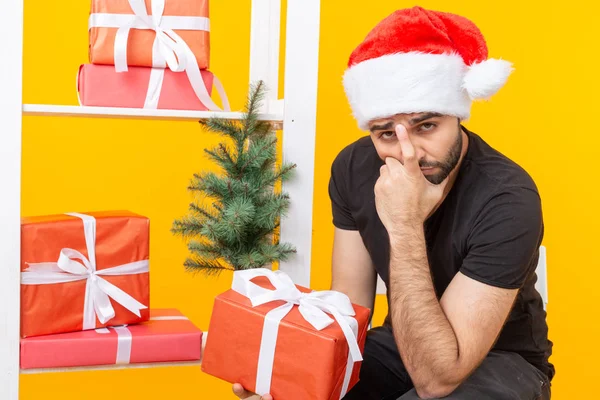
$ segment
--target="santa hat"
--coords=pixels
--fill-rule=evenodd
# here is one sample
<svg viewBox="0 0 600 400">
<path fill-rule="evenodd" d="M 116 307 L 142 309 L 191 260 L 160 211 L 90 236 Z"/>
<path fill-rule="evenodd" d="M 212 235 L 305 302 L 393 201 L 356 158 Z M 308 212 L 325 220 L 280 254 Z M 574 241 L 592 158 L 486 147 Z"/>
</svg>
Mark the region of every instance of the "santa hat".
<svg viewBox="0 0 600 400">
<path fill-rule="evenodd" d="M 464 17 L 448 13 L 426 10 L 420 6 L 396 11 L 377 25 L 351 55 L 343 80 L 344 87 L 353 113 L 361 129 L 367 129 L 369 121 L 402 113 L 435 112 L 468 120 L 472 100 L 487 99 L 497 92 L 505 83 L 512 70 L 512 64 L 506 60 L 488 59 L 488 50 L 483 35 L 474 23 Z"/>
</svg>

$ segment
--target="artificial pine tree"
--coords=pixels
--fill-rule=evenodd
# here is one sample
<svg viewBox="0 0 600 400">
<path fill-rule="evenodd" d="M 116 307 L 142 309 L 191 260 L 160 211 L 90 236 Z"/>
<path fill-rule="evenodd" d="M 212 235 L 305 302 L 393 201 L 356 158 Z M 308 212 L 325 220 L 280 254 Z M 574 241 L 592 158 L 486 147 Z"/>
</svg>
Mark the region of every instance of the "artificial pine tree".
<svg viewBox="0 0 600 400">
<path fill-rule="evenodd" d="M 289 206 L 289 195 L 277 189 L 278 183 L 289 180 L 296 165 L 287 163 L 277 166 L 277 137 L 270 123 L 257 120 L 265 89 L 261 81 L 251 86 L 243 118 L 239 121 L 214 118 L 199 122 L 208 130 L 220 134 L 227 140 L 205 153 L 221 167 L 222 173 L 206 172 L 195 174 L 188 189 L 197 195 L 197 201 L 190 204 L 188 215 L 174 221 L 172 232 L 188 240 L 188 248 L 191 254 L 184 263 L 187 270 L 212 275 L 227 270 L 236 270 L 263 267 L 270 263 L 285 260 L 296 250 L 290 243 L 279 243 L 279 223 Z"/>
</svg>

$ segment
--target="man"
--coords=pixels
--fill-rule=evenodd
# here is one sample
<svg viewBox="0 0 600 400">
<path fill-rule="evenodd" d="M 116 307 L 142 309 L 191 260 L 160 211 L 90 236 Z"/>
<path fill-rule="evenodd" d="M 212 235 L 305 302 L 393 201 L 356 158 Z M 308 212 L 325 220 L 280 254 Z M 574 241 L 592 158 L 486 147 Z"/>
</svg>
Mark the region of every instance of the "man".
<svg viewBox="0 0 600 400">
<path fill-rule="evenodd" d="M 441 398 L 456 399 L 549 399 L 554 367 L 549 361 L 552 345 L 548 338 L 542 301 L 535 288 L 535 273 L 543 231 L 541 201 L 535 184 L 526 172 L 461 124 L 469 115 L 472 100 L 490 97 L 504 85 L 512 69 L 509 62 L 487 58 L 487 47 L 479 29 L 465 17 L 417 8 L 398 10 L 375 27 L 353 53 L 343 83 L 357 123 L 371 134 L 345 147 L 333 163 L 329 188 L 335 228 L 332 289 L 346 293 L 353 302 L 373 309 L 377 273 L 387 286 L 389 312 L 383 326 L 372 329 L 367 336 L 359 383 L 346 394 L 345 400 Z M 243 389 L 236 384 L 233 391 L 244 397 Z"/>
</svg>

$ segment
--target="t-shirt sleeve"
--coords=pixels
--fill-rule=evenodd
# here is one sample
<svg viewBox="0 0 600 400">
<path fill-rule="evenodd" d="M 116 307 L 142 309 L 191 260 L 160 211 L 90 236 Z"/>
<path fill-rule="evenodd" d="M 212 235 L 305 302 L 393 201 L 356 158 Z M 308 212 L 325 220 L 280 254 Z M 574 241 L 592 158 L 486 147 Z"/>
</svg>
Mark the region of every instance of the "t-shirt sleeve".
<svg viewBox="0 0 600 400">
<path fill-rule="evenodd" d="M 476 218 L 474 226 L 467 240 L 467 254 L 460 269 L 463 274 L 478 281 L 494 286 L 510 289 L 516 289 L 522 286 L 528 276 L 536 266 L 534 258 L 538 253 L 543 233 L 543 222 L 540 197 L 534 190 L 522 188 L 512 188 L 496 195 L 484 206 Z"/>
<path fill-rule="evenodd" d="M 336 158 L 332 165 L 328 191 L 331 202 L 333 221 L 335 227 L 346 230 L 358 230 L 357 226 L 351 212 L 349 204 L 349 193 L 347 189 L 347 184 L 348 172 L 346 162 L 344 158 L 346 151 L 342 151 Z"/>
</svg>

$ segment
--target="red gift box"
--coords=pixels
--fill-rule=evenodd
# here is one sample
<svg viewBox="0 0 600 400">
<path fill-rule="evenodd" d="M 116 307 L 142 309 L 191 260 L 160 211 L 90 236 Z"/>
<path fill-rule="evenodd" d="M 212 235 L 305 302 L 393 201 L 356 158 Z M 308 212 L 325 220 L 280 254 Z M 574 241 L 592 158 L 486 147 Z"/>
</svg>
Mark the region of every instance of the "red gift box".
<svg viewBox="0 0 600 400">
<path fill-rule="evenodd" d="M 86 106 L 142 108 L 207 111 L 209 105 L 200 101 L 186 74 L 165 69 L 157 69 L 141 67 L 130 67 L 127 72 L 116 72 L 114 66 L 104 65 L 85 64 L 80 67 L 77 86 L 80 104 Z M 213 85 L 218 83 L 211 72 L 203 70 L 200 74 L 207 91 L 207 97 L 211 94 Z M 221 97 L 224 102 L 226 97 Z M 218 89 L 222 89 L 219 83 Z M 230 107 L 227 103 L 226 108 Z"/>
<path fill-rule="evenodd" d="M 334 291 L 314 292 L 293 284 L 285 274 L 264 269 L 235 271 L 233 288 L 216 297 L 202 363 L 202 371 L 232 383 L 239 382 L 248 390 L 261 394 L 270 393 L 275 399 L 296 400 L 338 400 L 357 383 L 362 358 L 357 359 L 348 352 L 352 346 L 359 355 L 363 350 L 370 313 L 367 308 L 351 304 L 345 295 Z M 341 308 L 336 308 L 336 321 L 330 324 L 324 323 L 317 329 L 307 321 L 320 312 L 314 308 L 327 309 L 331 298 L 335 298 L 334 303 L 343 303 Z M 347 331 L 352 324 L 354 331 L 349 334 L 354 343 L 349 346 Z M 284 297 L 288 301 L 270 300 Z M 282 310 L 285 315 L 278 323 Z M 341 318 L 345 327 L 339 323 Z"/>
<path fill-rule="evenodd" d="M 119 325 L 142 322 L 148 319 L 149 295 L 149 219 L 127 211 L 81 213 L 77 213 L 22 218 L 21 225 L 21 336 L 25 337 L 77 331 L 112 325 Z"/>
<path fill-rule="evenodd" d="M 50 335 L 21 339 L 21 369 L 42 368 L 62 368 L 66 367 L 142 363 L 173 362 L 201 360 L 202 331 L 178 311 L 171 309 L 158 309 L 150 311 L 150 320 L 141 324 L 69 333 Z"/>
</svg>

